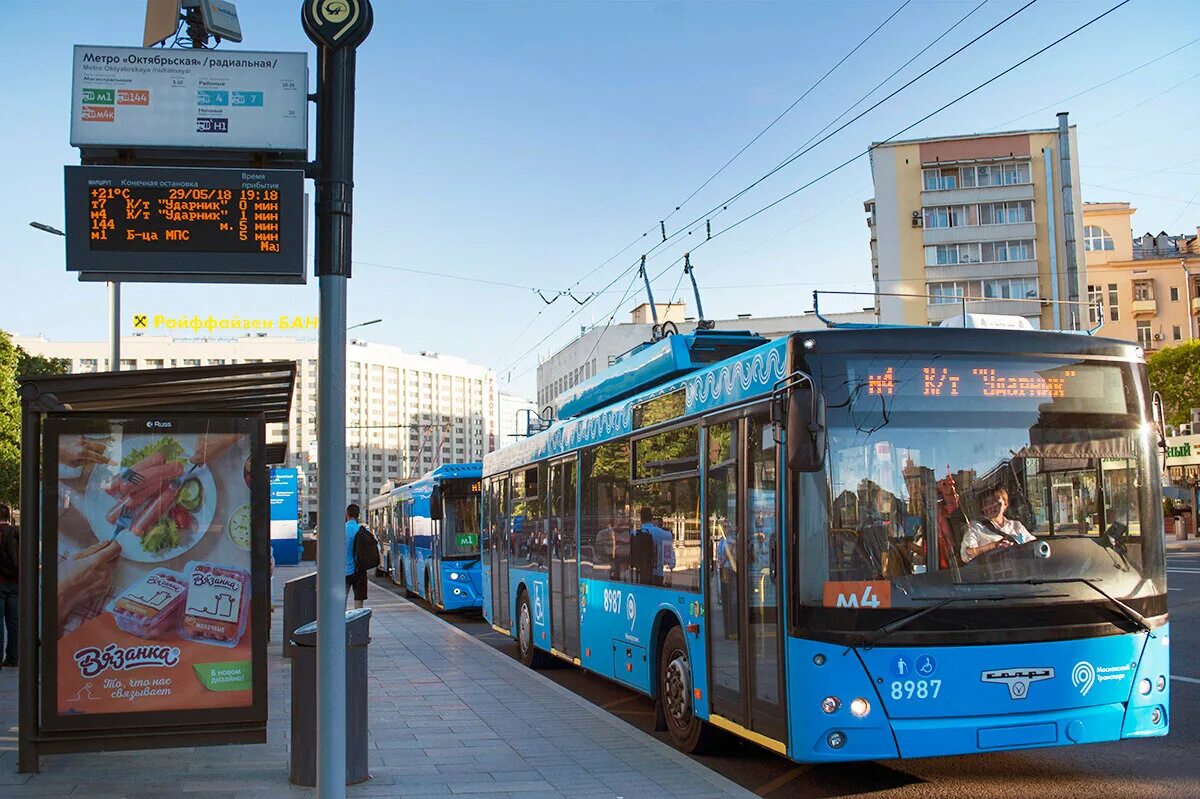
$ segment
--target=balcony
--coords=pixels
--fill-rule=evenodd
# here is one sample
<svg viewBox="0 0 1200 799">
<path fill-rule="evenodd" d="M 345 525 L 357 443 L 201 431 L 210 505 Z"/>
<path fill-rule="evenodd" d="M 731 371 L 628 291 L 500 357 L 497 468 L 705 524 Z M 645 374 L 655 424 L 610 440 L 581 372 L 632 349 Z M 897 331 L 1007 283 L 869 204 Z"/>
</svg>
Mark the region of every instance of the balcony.
<svg viewBox="0 0 1200 799">
<path fill-rule="evenodd" d="M 1146 315 L 1152 316 L 1157 314 L 1157 305 L 1155 299 L 1151 298 L 1149 299 L 1135 299 L 1132 304 L 1132 312 L 1135 317 Z"/>
<path fill-rule="evenodd" d="M 1191 299 L 1191 310 L 1193 314 L 1200 314 L 1200 296 Z"/>
</svg>

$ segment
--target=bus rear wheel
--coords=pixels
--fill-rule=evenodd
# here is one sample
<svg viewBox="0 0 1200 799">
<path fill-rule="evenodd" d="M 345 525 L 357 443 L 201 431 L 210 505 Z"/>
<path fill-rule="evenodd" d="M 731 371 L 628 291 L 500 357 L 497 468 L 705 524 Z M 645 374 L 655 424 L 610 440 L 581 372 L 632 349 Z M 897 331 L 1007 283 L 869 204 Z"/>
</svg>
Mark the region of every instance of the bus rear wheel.
<svg viewBox="0 0 1200 799">
<path fill-rule="evenodd" d="M 691 669 L 686 640 L 680 628 L 676 625 L 666 634 L 658 661 L 658 694 L 669 735 L 675 747 L 688 754 L 703 752 L 708 747 L 712 734 L 710 726 L 695 715 L 693 674 Z"/>
</svg>

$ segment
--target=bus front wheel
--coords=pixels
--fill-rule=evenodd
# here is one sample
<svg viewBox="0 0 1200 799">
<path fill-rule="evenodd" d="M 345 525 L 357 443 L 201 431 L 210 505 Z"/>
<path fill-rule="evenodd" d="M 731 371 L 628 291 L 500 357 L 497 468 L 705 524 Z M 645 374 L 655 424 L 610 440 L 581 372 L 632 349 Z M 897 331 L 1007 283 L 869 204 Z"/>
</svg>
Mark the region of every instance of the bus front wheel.
<svg viewBox="0 0 1200 799">
<path fill-rule="evenodd" d="M 695 715 L 693 674 L 689 660 L 687 644 L 682 630 L 677 626 L 669 631 L 664 640 L 658 662 L 658 694 L 669 734 L 674 745 L 683 752 L 691 754 L 703 751 L 707 746 L 711 737 L 709 725 Z"/>
<path fill-rule="evenodd" d="M 537 650 L 534 644 L 532 616 L 528 594 L 524 589 L 519 594 L 517 617 L 517 638 L 519 658 L 524 665 L 533 668 L 538 668 L 545 664 L 545 656 Z"/>
</svg>

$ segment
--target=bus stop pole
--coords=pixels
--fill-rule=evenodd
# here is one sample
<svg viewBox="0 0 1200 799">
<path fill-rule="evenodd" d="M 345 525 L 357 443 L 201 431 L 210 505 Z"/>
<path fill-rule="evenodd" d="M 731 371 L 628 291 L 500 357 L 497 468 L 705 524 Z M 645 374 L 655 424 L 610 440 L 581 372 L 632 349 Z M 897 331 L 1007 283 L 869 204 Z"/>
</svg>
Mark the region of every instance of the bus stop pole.
<svg viewBox="0 0 1200 799">
<path fill-rule="evenodd" d="M 319 512 L 317 599 L 317 770 L 318 796 L 325 799 L 345 796 L 346 751 L 346 707 L 345 576 L 346 553 L 344 520 L 346 491 L 345 454 L 346 318 L 347 277 L 340 275 L 323 275 L 319 277 L 320 299 L 318 417 Z"/>
</svg>

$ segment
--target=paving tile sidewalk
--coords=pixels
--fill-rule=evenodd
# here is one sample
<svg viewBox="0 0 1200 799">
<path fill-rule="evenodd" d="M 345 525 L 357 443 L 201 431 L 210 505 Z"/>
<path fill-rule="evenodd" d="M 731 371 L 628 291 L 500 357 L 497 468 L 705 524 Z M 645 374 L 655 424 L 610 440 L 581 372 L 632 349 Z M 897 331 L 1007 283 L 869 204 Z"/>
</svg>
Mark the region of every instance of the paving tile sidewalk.
<svg viewBox="0 0 1200 799">
<path fill-rule="evenodd" d="M 347 791 L 350 796 L 423 797 L 445 796 L 597 799 L 619 797 L 748 797 L 752 794 L 454 627 L 374 585 L 367 604 L 374 609 L 370 655 L 370 764 L 372 779 Z M 288 784 L 290 662 L 280 656 L 282 612 L 276 611 L 269 655 L 270 718 L 266 745 L 45 756 L 40 775 L 16 774 L 17 670 L 0 669 L 0 795 L 11 797 L 87 796 L 91 799 L 151 799 L 173 794 L 202 796 L 206 799 L 238 799 L 315 794 L 314 790 Z M 283 567 L 276 571 L 277 594 L 286 580 L 313 570 L 309 567 Z"/>
</svg>

